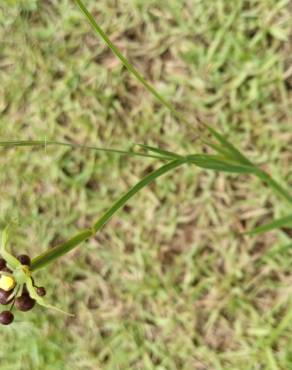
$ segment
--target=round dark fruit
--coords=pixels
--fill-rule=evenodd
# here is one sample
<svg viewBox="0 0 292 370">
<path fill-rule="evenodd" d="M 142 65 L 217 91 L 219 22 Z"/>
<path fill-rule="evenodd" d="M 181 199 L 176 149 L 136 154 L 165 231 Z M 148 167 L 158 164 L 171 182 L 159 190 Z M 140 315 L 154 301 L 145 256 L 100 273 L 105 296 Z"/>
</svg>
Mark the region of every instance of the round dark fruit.
<svg viewBox="0 0 292 370">
<path fill-rule="evenodd" d="M 17 258 L 20 262 L 22 265 L 30 266 L 31 262 L 31 260 L 29 256 L 27 255 L 19 255 Z"/>
<path fill-rule="evenodd" d="M 11 301 L 12 303 L 13 297 L 9 300 L 8 299 L 12 292 L 13 291 L 6 291 L 2 289 L 0 289 L 0 304 L 5 305 L 9 304 Z"/>
<path fill-rule="evenodd" d="M 14 319 L 14 315 L 9 311 L 4 311 L 0 313 L 0 323 L 4 325 L 8 325 L 12 323 Z"/>
<path fill-rule="evenodd" d="M 36 301 L 33 299 L 27 294 L 23 294 L 23 295 L 17 298 L 15 302 L 15 307 L 21 311 L 27 311 L 31 310 L 34 306 Z"/>
<path fill-rule="evenodd" d="M 37 294 L 40 296 L 45 296 L 46 294 L 46 289 L 43 287 L 38 287 L 37 290 Z"/>
<path fill-rule="evenodd" d="M 2 258 L 0 258 L 0 271 L 2 271 L 6 266 L 6 261 Z"/>
</svg>

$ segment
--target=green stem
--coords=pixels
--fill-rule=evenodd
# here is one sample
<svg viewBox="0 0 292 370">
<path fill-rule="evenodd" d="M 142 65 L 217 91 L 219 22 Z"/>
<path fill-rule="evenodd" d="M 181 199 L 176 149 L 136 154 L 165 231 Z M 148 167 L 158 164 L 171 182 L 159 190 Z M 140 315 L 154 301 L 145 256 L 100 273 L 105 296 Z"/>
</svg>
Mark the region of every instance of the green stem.
<svg viewBox="0 0 292 370">
<path fill-rule="evenodd" d="M 92 229 L 85 229 L 67 241 L 55 247 L 50 249 L 32 260 L 31 271 L 35 271 L 45 266 L 69 252 L 74 248 L 81 244 L 84 241 L 93 236 L 110 220 L 112 216 L 130 200 L 135 194 L 162 175 L 188 162 L 186 158 L 180 158 L 172 161 L 162 166 L 158 169 L 150 173 L 141 180 L 119 199 L 115 202 L 109 210 L 93 225 Z"/>
<path fill-rule="evenodd" d="M 29 147 L 33 146 L 42 147 L 46 148 L 46 147 L 54 145 L 68 147 L 73 148 L 77 148 L 96 151 L 108 153 L 113 154 L 117 154 L 129 156 L 134 156 L 151 158 L 158 159 L 168 160 L 173 159 L 174 153 L 164 151 L 162 154 L 162 150 L 159 155 L 157 154 L 151 154 L 138 152 L 130 150 L 129 151 L 125 150 L 106 148 L 99 147 L 91 145 L 85 145 L 66 142 L 47 140 L 22 140 L 18 141 L 14 140 L 12 141 L 0 141 L 0 147 L 6 148 L 15 147 Z"/>
</svg>

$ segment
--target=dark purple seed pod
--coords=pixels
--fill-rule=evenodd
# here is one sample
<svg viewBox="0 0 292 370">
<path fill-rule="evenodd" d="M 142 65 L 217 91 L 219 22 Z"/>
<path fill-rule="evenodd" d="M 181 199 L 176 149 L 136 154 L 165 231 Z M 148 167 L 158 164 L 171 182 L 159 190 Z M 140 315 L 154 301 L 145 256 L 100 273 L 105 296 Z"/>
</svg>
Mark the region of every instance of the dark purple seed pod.
<svg viewBox="0 0 292 370">
<path fill-rule="evenodd" d="M 0 256 L 0 271 L 2 271 L 6 266 L 6 261 L 2 258 Z"/>
<path fill-rule="evenodd" d="M 46 294 L 46 289 L 43 287 L 37 287 L 37 291 L 36 289 L 38 295 L 41 296 L 45 296 Z"/>
<path fill-rule="evenodd" d="M 12 293 L 12 291 L 6 291 L 2 289 L 0 289 L 0 304 L 5 305 L 9 304 L 11 301 L 12 303 L 13 297 L 9 300 L 8 299 L 9 297 Z"/>
<path fill-rule="evenodd" d="M 0 313 L 0 323 L 3 325 L 8 325 L 12 323 L 14 319 L 14 315 L 9 311 L 4 311 Z"/>
<path fill-rule="evenodd" d="M 22 296 L 18 297 L 15 302 L 15 307 L 21 311 L 27 311 L 31 310 L 34 306 L 36 301 L 33 299 L 27 294 L 22 294 Z"/>
<path fill-rule="evenodd" d="M 31 262 L 31 260 L 29 256 L 27 255 L 22 254 L 24 255 L 19 255 L 17 258 L 20 262 L 22 265 L 30 266 Z"/>
</svg>

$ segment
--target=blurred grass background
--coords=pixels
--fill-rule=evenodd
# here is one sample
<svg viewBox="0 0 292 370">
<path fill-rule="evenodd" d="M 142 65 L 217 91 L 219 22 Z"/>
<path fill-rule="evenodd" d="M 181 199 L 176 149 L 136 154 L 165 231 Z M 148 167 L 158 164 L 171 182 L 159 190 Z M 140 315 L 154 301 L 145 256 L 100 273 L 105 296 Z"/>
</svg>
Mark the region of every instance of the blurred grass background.
<svg viewBox="0 0 292 370">
<path fill-rule="evenodd" d="M 71 319 L 37 307 L 29 314 L 17 313 L 14 325 L 1 328 L 0 370 L 98 370 L 152 370 L 207 370 L 292 369 L 291 232 L 285 229 L 256 237 L 241 237 L 239 233 L 271 218 L 285 215 L 288 207 L 254 177 L 219 174 L 186 167 L 172 173 L 143 191 L 92 240 L 45 270 L 38 273 L 37 280 L 48 288 L 48 300 L 75 314 Z M 134 143 L 147 143 L 184 153 L 193 153 L 199 149 L 193 140 L 196 135 L 196 118 L 212 124 L 284 184 L 292 185 L 292 137 L 291 2 L 274 0 L 180 0 L 86 1 L 97 20 L 115 43 L 142 73 L 195 124 L 193 131 L 181 125 L 134 80 L 93 32 L 72 0 L 25 0 L 14 2 L 2 1 L 0 7 L 0 139 L 56 139 L 108 147 L 128 148 Z M 89 225 L 122 193 L 157 165 L 153 160 L 128 158 L 56 147 L 46 149 L 8 149 L 0 152 L 1 180 L 0 224 L 15 221 L 18 226 L 11 242 L 14 253 L 28 253 L 33 256 Z"/>
</svg>

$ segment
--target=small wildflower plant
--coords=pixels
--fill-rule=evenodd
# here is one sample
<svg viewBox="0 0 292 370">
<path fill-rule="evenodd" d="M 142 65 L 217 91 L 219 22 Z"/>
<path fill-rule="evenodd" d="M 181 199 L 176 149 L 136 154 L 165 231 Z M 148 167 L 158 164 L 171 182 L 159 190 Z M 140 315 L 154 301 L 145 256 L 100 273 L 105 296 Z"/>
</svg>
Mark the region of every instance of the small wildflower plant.
<svg viewBox="0 0 292 370">
<path fill-rule="evenodd" d="M 56 310 L 63 313 L 65 312 L 45 302 L 43 296 L 46 295 L 46 291 L 44 287 L 37 287 L 32 276 L 31 265 L 31 260 L 29 256 L 23 255 L 18 256 L 17 258 L 10 253 L 7 248 L 8 240 L 8 227 L 6 227 L 2 233 L 0 252 L 2 257 L 0 260 L 0 303 L 3 305 L 11 304 L 10 310 L 0 313 L 0 324 L 7 325 L 13 321 L 14 317 L 11 311 L 15 307 L 21 311 L 29 311 L 34 307 L 36 303 L 42 306 Z"/>
<path fill-rule="evenodd" d="M 0 303 L 4 305 L 11 304 L 10 310 L 0 313 L 0 323 L 7 325 L 13 321 L 14 317 L 11 311 L 15 307 L 22 311 L 28 311 L 34 307 L 36 303 L 47 308 L 53 309 L 63 313 L 65 312 L 47 303 L 43 297 L 46 293 L 45 287 L 36 287 L 33 276 L 34 272 L 66 254 L 86 240 L 93 236 L 109 221 L 111 217 L 129 201 L 133 196 L 158 178 L 181 166 L 196 166 L 206 170 L 210 170 L 236 174 L 240 175 L 249 174 L 256 176 L 282 199 L 287 203 L 288 212 L 286 216 L 246 232 L 246 234 L 254 235 L 266 232 L 276 228 L 292 225 L 292 194 L 265 171 L 251 161 L 222 134 L 207 124 L 199 122 L 196 127 L 200 133 L 198 139 L 209 151 L 213 150 L 212 154 L 201 153 L 189 154 L 180 154 L 143 144 L 136 145 L 130 150 L 101 148 L 64 142 L 46 140 L 16 141 L 0 141 L 0 147 L 6 148 L 11 147 L 45 147 L 53 145 L 66 146 L 73 148 L 79 147 L 84 149 L 123 155 L 155 159 L 164 162 L 162 166 L 147 175 L 122 196 L 89 228 L 82 230 L 71 238 L 57 246 L 48 250 L 31 260 L 27 255 L 13 256 L 8 250 L 8 227 L 3 230 L 0 252 Z M 178 121 L 194 129 L 193 125 L 180 113 L 150 84 L 146 80 L 111 41 L 98 24 L 81 0 L 74 0 L 81 10 L 94 30 L 103 40 L 120 61 L 128 70 L 144 87 L 151 94 L 174 115 Z"/>
</svg>

